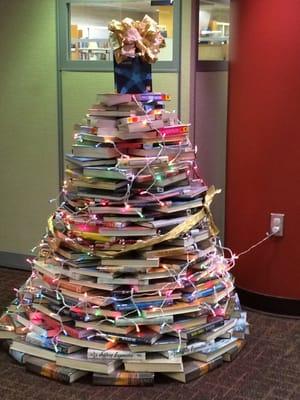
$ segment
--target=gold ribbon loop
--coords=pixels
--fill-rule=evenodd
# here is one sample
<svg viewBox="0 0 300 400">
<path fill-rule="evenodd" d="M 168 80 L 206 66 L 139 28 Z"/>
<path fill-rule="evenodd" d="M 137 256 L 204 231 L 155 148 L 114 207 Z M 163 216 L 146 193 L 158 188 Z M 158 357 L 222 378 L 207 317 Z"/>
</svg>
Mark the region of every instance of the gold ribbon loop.
<svg viewBox="0 0 300 400">
<path fill-rule="evenodd" d="M 115 57 L 117 63 L 120 63 L 124 61 L 128 58 L 133 58 L 137 56 L 140 56 L 142 60 L 148 63 L 154 63 L 157 61 L 160 48 L 165 47 L 165 41 L 160 32 L 158 25 L 152 18 L 147 15 L 145 15 L 142 21 L 135 21 L 130 18 L 126 18 L 121 21 L 112 20 L 108 26 L 108 29 L 112 32 L 110 37 Z"/>
<path fill-rule="evenodd" d="M 72 240 L 68 243 L 69 247 L 88 253 L 92 253 L 101 258 L 112 258 L 125 253 L 144 249 L 169 240 L 173 240 L 177 238 L 182 234 L 187 233 L 201 221 L 205 218 L 207 219 L 209 229 L 212 236 L 216 236 L 219 232 L 219 231 L 214 222 L 210 208 L 210 207 L 215 195 L 221 193 L 220 189 L 216 190 L 214 186 L 211 186 L 207 191 L 204 200 L 203 208 L 198 212 L 187 217 L 185 221 L 169 231 L 165 234 L 156 236 L 147 240 L 142 240 L 130 245 L 128 245 L 121 250 L 114 245 L 109 248 L 109 250 L 99 251 L 96 250 L 92 251 L 91 248 L 86 248 L 78 244 L 75 245 L 76 241 Z M 53 215 L 48 220 L 48 228 L 52 235 L 60 240 L 64 240 L 68 237 L 57 231 L 56 232 L 53 224 Z"/>
</svg>

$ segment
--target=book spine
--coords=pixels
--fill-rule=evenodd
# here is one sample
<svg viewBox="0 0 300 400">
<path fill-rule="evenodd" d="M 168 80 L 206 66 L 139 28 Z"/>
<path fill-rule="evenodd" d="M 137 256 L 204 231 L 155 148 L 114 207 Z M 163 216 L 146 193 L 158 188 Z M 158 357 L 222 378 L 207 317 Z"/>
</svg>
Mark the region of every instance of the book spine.
<svg viewBox="0 0 300 400">
<path fill-rule="evenodd" d="M 26 336 L 26 342 L 35 346 L 42 347 L 49 349 L 53 349 L 54 347 L 53 342 L 47 338 L 43 338 L 39 336 L 35 335 L 34 336 L 30 333 L 29 332 Z"/>
<path fill-rule="evenodd" d="M 141 325 L 153 325 L 170 324 L 174 322 L 173 316 L 168 316 L 164 317 L 152 318 L 145 319 L 147 318 L 117 318 L 115 322 L 116 326 L 135 326 L 136 324 Z M 165 333 L 163 332 L 158 332 L 161 333 Z"/>
<path fill-rule="evenodd" d="M 128 372 L 119 372 L 112 375 L 97 374 L 93 374 L 93 384 L 97 385 L 101 385 L 106 386 L 104 385 L 121 386 L 150 386 L 154 384 L 154 373 L 150 373 Z"/>
<path fill-rule="evenodd" d="M 155 307 L 160 307 L 163 305 L 171 305 L 173 304 L 173 300 L 160 300 L 158 301 L 148 302 L 144 302 L 138 303 L 140 302 L 135 302 L 135 304 L 131 303 L 116 303 L 114 306 L 116 310 L 121 311 L 129 311 L 139 309 L 147 309 Z"/>
<path fill-rule="evenodd" d="M 171 126 L 173 127 L 169 127 L 159 128 L 159 132 L 163 135 L 174 135 L 186 133 L 188 132 L 188 127 L 186 126 Z"/>
<path fill-rule="evenodd" d="M 35 364 L 31 362 L 25 362 L 25 364 L 26 370 L 36 374 L 42 376 L 58 381 L 64 383 L 70 383 L 70 379 L 69 375 L 59 372 L 60 368 L 55 365 L 57 364 L 53 363 L 50 363 L 46 362 L 41 366 L 37 364 Z"/>
<path fill-rule="evenodd" d="M 60 343 L 61 344 L 54 344 L 50 338 L 45 338 L 34 336 L 27 334 L 26 338 L 26 342 L 35 346 L 41 347 L 46 349 L 53 350 L 60 353 L 68 354 L 68 347 Z"/>
<path fill-rule="evenodd" d="M 61 310 L 62 307 L 61 306 L 54 303 L 49 303 L 48 306 L 48 308 L 56 314 L 59 310 L 60 312 L 59 316 L 68 316 L 68 317 L 70 316 L 70 312 L 69 309 L 65 309 Z"/>
<path fill-rule="evenodd" d="M 195 292 L 191 293 L 193 294 L 185 295 L 183 296 L 184 300 L 188 301 L 189 302 L 193 301 L 196 299 L 211 296 L 215 293 L 216 293 L 226 288 L 227 287 L 223 284 L 219 284 L 211 288 L 209 288 Z"/>
<path fill-rule="evenodd" d="M 194 353 L 200 351 L 202 347 L 204 347 L 207 343 L 203 341 L 202 343 L 200 340 L 200 342 L 192 344 L 193 345 L 187 345 L 187 347 L 181 351 L 181 355 L 186 355 Z"/>
<path fill-rule="evenodd" d="M 9 351 L 10 356 L 16 361 L 20 364 L 24 364 L 25 362 L 25 353 L 15 350 L 10 348 Z"/>
<path fill-rule="evenodd" d="M 135 94 L 136 99 L 141 102 L 147 102 L 162 101 L 166 101 L 170 100 L 170 96 L 166 94 L 162 93 L 138 93 L 140 94 Z"/>
<path fill-rule="evenodd" d="M 141 361 L 145 360 L 145 353 L 134 353 L 130 351 L 118 350 L 114 351 L 112 350 L 106 351 L 104 350 L 88 349 L 87 354 L 87 358 L 90 359 L 112 359 L 137 360 Z"/>
<path fill-rule="evenodd" d="M 208 371 L 210 371 L 216 368 L 221 365 L 223 361 L 222 357 L 219 357 L 207 363 L 208 365 Z"/>
<path fill-rule="evenodd" d="M 62 328 L 60 323 L 45 314 L 41 313 L 42 318 L 47 327 L 47 329 L 38 328 L 43 330 L 41 332 L 34 329 L 29 329 L 32 331 L 33 331 L 42 337 L 51 337 L 56 336 L 61 332 L 61 328 Z M 35 326 L 34 323 L 33 326 Z"/>
<path fill-rule="evenodd" d="M 42 318 L 48 326 L 52 329 L 61 329 L 61 326 L 58 321 L 57 321 L 53 319 L 47 315 L 46 314 L 42 314 Z M 46 336 L 48 335 L 44 335 L 40 334 L 40 336 Z"/>
<path fill-rule="evenodd" d="M 238 340 L 236 343 L 235 347 L 231 349 L 227 352 L 223 354 L 223 360 L 227 362 L 230 362 L 234 360 L 240 352 L 245 346 L 246 345 L 246 341 L 244 340 Z"/>
<path fill-rule="evenodd" d="M 72 291 L 76 293 L 83 293 L 87 291 L 88 289 L 88 288 L 81 285 L 76 285 L 78 284 L 71 283 L 67 281 L 59 280 L 58 283 L 58 287 L 59 287 Z"/>
<path fill-rule="evenodd" d="M 83 339 L 90 335 L 92 333 L 88 330 L 82 329 L 78 329 L 68 326 L 64 325 L 64 329 L 67 333 L 70 336 L 77 339 Z"/>
<path fill-rule="evenodd" d="M 116 339 L 122 343 L 136 344 L 140 344 L 151 345 L 152 343 L 152 338 L 146 337 L 136 337 L 113 334 L 107 333 L 107 335 L 109 335 L 116 338 Z"/>
<path fill-rule="evenodd" d="M 238 340 L 236 338 L 232 338 L 230 339 L 221 339 L 217 341 L 207 342 L 206 346 L 205 346 L 199 351 L 205 355 L 209 355 L 217 351 L 221 350 L 227 345 L 229 345 Z"/>
<path fill-rule="evenodd" d="M 188 382 L 197 378 L 204 375 L 210 371 L 217 368 L 218 367 L 223 363 L 223 361 L 222 357 L 219 357 L 209 362 L 205 363 L 198 364 L 198 368 L 197 369 L 192 371 L 188 374 L 186 376 L 186 382 Z"/>
<path fill-rule="evenodd" d="M 208 343 L 204 342 L 200 342 L 190 345 L 185 346 L 187 347 L 182 347 L 177 350 L 169 350 L 161 353 L 164 355 L 164 356 L 170 359 L 176 358 L 181 356 L 185 356 L 200 351 L 202 347 L 203 347 Z"/>
<path fill-rule="evenodd" d="M 221 320 L 211 322 L 196 329 L 186 332 L 186 339 L 189 340 L 197 336 L 210 331 L 220 326 L 224 325 L 224 321 L 223 319 L 219 319 Z"/>
<path fill-rule="evenodd" d="M 27 330 L 33 331 L 39 335 L 42 336 L 47 336 L 47 330 L 40 327 L 34 324 L 34 321 L 29 321 L 17 314 L 14 314 L 17 321 L 22 325 L 27 328 L 29 329 Z"/>
</svg>

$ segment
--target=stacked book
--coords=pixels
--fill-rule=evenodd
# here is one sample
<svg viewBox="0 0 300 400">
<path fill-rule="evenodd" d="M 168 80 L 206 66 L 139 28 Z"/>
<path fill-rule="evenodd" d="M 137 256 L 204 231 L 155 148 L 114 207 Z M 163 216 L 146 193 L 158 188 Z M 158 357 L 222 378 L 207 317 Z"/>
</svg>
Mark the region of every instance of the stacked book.
<svg viewBox="0 0 300 400">
<path fill-rule="evenodd" d="M 88 112 L 83 122 L 75 126 L 72 154 L 67 154 L 62 203 L 48 220 L 47 234 L 41 242 L 39 254 L 32 262 L 32 275 L 19 290 L 17 298 L 1 319 L 0 338 L 11 340 L 10 353 L 30 371 L 66 382 L 72 382 L 85 374 L 92 373 L 94 383 L 100 385 L 153 385 L 155 375 L 162 374 L 185 383 L 218 366 L 224 361 L 231 361 L 244 345 L 248 327 L 246 314 L 241 310 L 231 273 L 232 260 L 226 259 L 216 238 L 217 232 L 209 207 L 215 193 L 214 188 L 208 188 L 198 174 L 194 149 L 188 138 L 189 125 L 181 123 L 174 112 L 167 112 L 163 105 L 170 97 L 162 93 L 138 94 L 102 94 Z"/>
</svg>

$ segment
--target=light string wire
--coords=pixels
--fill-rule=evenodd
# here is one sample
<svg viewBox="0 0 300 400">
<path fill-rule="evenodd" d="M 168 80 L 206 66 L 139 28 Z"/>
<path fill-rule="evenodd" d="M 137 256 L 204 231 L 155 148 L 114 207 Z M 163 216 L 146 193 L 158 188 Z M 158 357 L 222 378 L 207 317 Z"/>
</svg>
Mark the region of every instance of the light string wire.
<svg viewBox="0 0 300 400">
<path fill-rule="evenodd" d="M 147 189 L 142 192 L 144 194 L 148 193 L 154 200 L 158 201 L 160 205 L 165 204 L 158 199 L 153 193 L 149 192 L 150 189 L 156 182 L 155 174 L 152 172 L 151 166 L 155 161 L 159 159 L 160 156 L 164 150 L 166 145 L 165 144 L 164 137 L 158 129 L 154 128 L 154 129 L 160 136 L 160 146 L 161 148 L 156 157 L 146 163 L 146 165 L 140 169 L 136 175 L 130 181 L 127 186 L 127 190 L 124 196 L 119 200 L 123 200 L 126 205 L 131 194 L 131 190 L 134 182 L 137 177 L 143 172 L 148 169 L 150 173 L 153 177 L 153 182 Z M 143 107 L 140 102 L 139 103 L 134 95 L 133 98 L 138 107 L 144 114 L 147 118 L 146 110 Z M 121 158 L 129 158 L 128 155 L 121 152 L 113 141 L 109 141 L 117 150 L 121 156 Z M 180 144 L 177 156 L 176 154 L 175 159 L 180 155 L 181 151 L 181 146 Z M 147 120 L 146 120 L 150 127 L 152 120 Z M 111 169 L 118 169 L 118 163 L 117 166 Z M 169 162 L 170 165 L 174 160 L 174 159 Z"/>
<path fill-rule="evenodd" d="M 140 169 L 136 175 L 131 180 L 127 187 L 127 190 L 125 194 L 122 199 L 126 205 L 131 194 L 131 190 L 134 182 L 137 177 L 143 172 L 148 169 L 153 177 L 153 182 L 147 189 L 142 192 L 144 194 L 148 193 L 155 200 L 161 205 L 165 204 L 160 201 L 158 197 L 154 194 L 149 191 L 152 186 L 156 183 L 155 175 L 152 170 L 151 166 L 160 156 L 164 150 L 165 146 L 164 135 L 162 135 L 159 129 L 153 128 L 160 136 L 160 146 L 161 148 L 156 157 L 146 163 L 146 165 Z M 143 107 L 140 102 L 139 103 L 134 95 L 133 98 L 137 105 L 147 118 L 146 110 Z M 118 150 L 121 156 L 121 157 L 128 158 L 128 155 L 123 153 Z M 181 148 L 179 145 L 179 151 L 175 157 L 176 159 L 181 152 Z M 146 120 L 151 127 L 152 120 Z M 112 168 L 118 169 L 118 165 Z M 66 196 L 66 191 L 65 194 Z"/>
<path fill-rule="evenodd" d="M 206 269 L 205 275 L 208 275 L 214 271 L 214 263 L 219 256 L 223 262 L 225 260 L 224 251 L 230 251 L 228 266 L 233 267 L 235 263 L 235 259 L 247 253 L 275 234 L 273 233 L 248 249 L 240 253 L 236 256 L 227 248 L 219 246 L 222 251 L 222 255 L 213 254 L 209 254 L 204 265 Z M 155 173 L 151 168 L 154 163 L 160 156 L 163 152 L 165 146 L 164 137 L 157 128 L 156 130 L 161 136 L 160 150 L 158 151 L 157 156 L 153 158 L 143 167 L 142 167 L 131 181 L 124 198 L 128 201 L 134 181 L 140 175 L 147 169 L 153 177 L 153 181 L 149 187 L 145 190 L 146 194 L 152 188 L 155 183 Z M 188 268 L 193 264 L 188 258 L 189 251 L 187 253 L 187 261 L 180 272 L 177 275 L 167 269 L 170 278 L 181 287 L 185 285 Z M 140 309 L 134 297 L 134 288 L 132 288 L 130 296 L 120 299 L 121 298 L 110 297 L 111 300 L 120 302 L 129 300 L 134 305 L 134 310 L 130 311 L 121 317 L 126 318 L 135 312 L 141 317 L 144 311 Z M 62 301 L 62 305 L 55 314 L 59 316 L 65 309 L 71 310 L 75 305 L 71 306 L 66 303 L 64 296 L 59 290 L 59 280 L 63 274 L 63 270 L 57 279 L 57 284 L 54 290 L 57 296 Z M 162 299 L 159 309 L 162 316 L 167 317 L 163 306 L 168 303 L 168 295 L 163 296 L 163 291 L 169 287 L 171 283 L 167 283 L 160 289 L 153 292 L 153 295 L 158 294 Z M 197 287 L 192 280 L 203 277 L 203 272 L 196 273 L 190 275 L 188 281 L 193 288 L 196 293 Z M 83 306 L 87 316 L 88 302 L 80 300 L 75 306 L 79 308 Z M 32 274 L 26 282 L 24 286 L 32 287 L 32 280 L 36 276 L 33 269 Z M 114 324 L 114 320 L 104 316 L 104 318 L 96 323 L 100 326 L 102 323 L 107 322 Z M 92 328 L 109 341 L 112 335 L 106 334 L 99 329 Z M 72 214 L 79 215 L 84 211 L 88 209 L 88 205 L 76 211 Z M 182 151 L 181 144 L 180 144 L 178 154 L 170 161 L 175 163 Z M 178 350 L 181 346 L 181 335 L 180 330 L 175 330 L 179 335 L 179 343 Z M 194 250 L 199 253 L 202 250 L 199 250 L 196 242 L 194 240 Z M 201 307 L 211 309 L 212 307 L 208 304 L 202 304 Z M 66 333 L 61 319 L 61 332 Z M 121 157 L 128 156 L 117 149 Z M 170 324 L 165 323 L 162 325 L 174 329 Z M 135 324 L 136 330 L 140 330 L 138 324 Z M 63 188 L 62 194 L 68 195 Z M 171 294 L 174 291 L 171 289 Z M 101 306 L 98 307 L 101 311 Z M 221 277 L 221 271 L 219 271 Z M 151 195 L 155 196 L 150 192 Z"/>
<path fill-rule="evenodd" d="M 62 310 L 67 307 L 67 308 L 71 308 L 70 306 L 65 303 L 63 295 L 59 292 L 57 293 L 57 289 L 56 288 L 56 293 L 63 299 L 64 306 L 58 310 L 57 315 L 59 315 Z M 106 338 L 107 340 L 111 340 L 111 335 L 107 334 L 106 334 L 99 329 L 95 330 L 101 335 L 99 336 Z M 136 305 L 133 298 L 133 289 L 132 289 L 130 297 L 124 299 L 122 300 L 127 300 L 128 298 L 132 299 L 131 300 L 135 305 L 137 309 L 138 313 L 138 315 L 141 315 L 139 308 Z M 239 254 L 240 255 L 244 254 L 264 241 L 271 236 L 271 233 L 268 237 L 259 242 L 255 246 L 251 246 L 248 250 Z M 165 316 L 164 310 L 163 307 L 168 297 L 166 295 L 165 299 L 159 308 L 162 315 Z M 113 324 L 114 324 L 114 320 L 111 320 L 105 317 L 103 321 L 99 321 L 99 325 L 104 322 L 107 321 Z M 179 339 L 178 352 L 181 346 L 181 339 L 180 330 L 177 329 L 176 331 L 179 335 Z M 209 304 L 203 304 L 202 307 L 209 307 L 212 312 L 214 312 L 212 308 Z M 62 322 L 61 325 L 61 329 L 59 333 L 64 332 L 65 334 L 64 328 Z M 163 327 L 164 326 L 167 326 L 173 329 L 169 324 L 164 323 Z M 139 331 L 139 329 L 138 324 L 135 324 L 136 330 Z M 56 338 L 55 337 L 53 342 L 54 346 L 57 342 Z M 224 249 L 229 250 L 224 247 L 223 246 L 223 251 Z M 80 306 L 80 302 L 78 302 L 78 306 Z M 119 300 L 120 302 L 120 299 L 116 299 Z M 161 292 L 158 293 L 161 294 Z"/>
<path fill-rule="evenodd" d="M 177 352 L 180 352 L 182 342 L 181 331 L 180 329 L 173 328 L 171 324 L 166 323 L 162 323 L 162 331 L 166 327 L 170 328 L 173 331 L 177 332 L 179 341 Z M 272 236 L 276 234 L 276 231 L 266 237 L 250 247 L 250 248 L 238 254 L 238 256 L 244 255 L 256 247 L 261 244 Z M 58 316 L 62 310 L 66 308 L 72 309 L 72 307 L 65 303 L 64 295 L 60 292 L 59 292 L 58 287 L 55 290 L 56 294 L 62 299 L 63 305 L 56 313 Z M 141 310 L 137 306 L 133 297 L 134 293 L 133 287 L 131 290 L 131 295 L 126 298 L 122 298 L 123 301 L 130 299 L 135 306 L 137 312 L 139 316 L 143 315 Z M 107 340 L 114 341 L 111 334 L 107 334 L 102 331 L 94 327 L 93 330 L 97 332 L 101 337 Z M 58 350 L 57 345 L 58 339 L 58 335 L 62 332 L 66 334 L 63 323 L 60 320 L 61 329 L 57 335 L 53 339 L 53 344 L 57 352 Z M 163 305 L 167 301 L 168 297 L 167 295 L 159 308 L 160 313 L 163 317 L 167 317 L 166 316 Z M 211 305 L 207 303 L 202 303 L 204 304 L 199 305 L 199 310 L 207 308 L 214 314 L 214 311 Z M 100 327 L 102 323 L 107 322 L 115 324 L 115 321 L 106 317 L 98 322 L 97 323 Z M 25 286 L 30 282 L 31 286 L 31 279 L 36 277 L 36 272 L 33 270 L 31 275 L 26 282 Z M 134 310 L 122 316 L 122 318 L 127 318 L 127 316 L 136 311 Z M 222 251 L 227 250 L 233 254 L 230 249 L 222 246 Z M 135 327 L 138 333 L 139 329 L 138 324 L 135 324 Z M 111 299 L 120 301 L 121 299 L 117 298 L 113 298 Z M 79 301 L 76 306 L 80 306 L 81 302 Z M 161 294 L 161 291 L 157 291 L 158 294 Z M 92 334 L 91 338 L 95 336 Z M 233 255 L 234 258 L 238 257 Z M 191 262 L 187 262 L 188 265 Z M 166 282 L 166 288 L 168 285 Z M 127 319 L 130 321 L 130 318 Z"/>
<path fill-rule="evenodd" d="M 167 323 L 163 323 L 161 330 L 165 329 L 166 327 L 177 333 L 179 342 L 178 343 L 178 347 L 176 353 L 180 354 L 182 342 L 181 330 Z M 96 333 L 92 334 L 89 338 L 90 339 L 98 335 L 103 338 L 109 341 L 115 341 L 114 336 L 106 333 L 95 327 L 92 328 Z M 59 342 L 58 335 L 62 332 L 66 334 L 62 321 L 60 320 L 60 324 L 61 328 L 55 337 L 52 338 L 52 341 L 55 351 L 59 351 L 59 347 L 57 346 Z M 58 296 L 62 299 L 63 305 L 56 313 L 58 315 L 66 308 L 72 309 L 72 307 L 65 303 L 64 297 L 61 292 L 58 292 L 58 286 L 55 290 L 57 296 Z M 245 254 L 253 249 L 275 234 L 277 233 L 275 232 L 272 234 L 268 234 L 268 236 L 238 255 L 239 256 Z M 130 296 L 122 300 L 126 300 L 130 299 L 135 306 L 138 314 L 140 317 L 142 314 L 142 312 L 136 304 L 133 296 L 134 292 L 132 287 Z M 199 310 L 207 308 L 214 316 L 214 311 L 211 305 L 207 303 L 202 303 L 204 304 L 199 305 Z M 102 323 L 107 322 L 115 324 L 115 321 L 106 317 L 99 321 L 96 322 L 100 329 Z M 168 296 L 166 296 L 159 308 L 160 314 L 164 317 L 166 316 L 164 310 L 164 305 L 167 300 Z M 27 281 L 27 283 L 31 282 L 31 279 L 36 276 L 33 270 L 32 274 Z M 127 316 L 134 312 L 134 310 L 122 316 L 127 319 Z M 139 332 L 139 325 L 135 323 L 135 327 L 137 332 Z M 221 251 L 228 250 L 232 253 L 230 249 L 223 247 Z M 78 308 L 81 304 L 80 300 L 77 304 Z M 161 295 L 161 291 L 157 292 Z M 114 297 L 113 300 L 116 300 Z M 119 301 L 121 299 L 117 299 Z"/>
<path fill-rule="evenodd" d="M 235 259 L 237 259 L 241 256 L 246 254 L 250 252 L 254 249 L 262 244 L 273 236 L 274 236 L 279 232 L 275 231 L 271 233 L 267 232 L 265 237 L 249 247 L 249 248 L 241 252 L 236 255 L 233 255 Z M 224 248 L 227 250 L 230 250 L 226 248 Z"/>
</svg>

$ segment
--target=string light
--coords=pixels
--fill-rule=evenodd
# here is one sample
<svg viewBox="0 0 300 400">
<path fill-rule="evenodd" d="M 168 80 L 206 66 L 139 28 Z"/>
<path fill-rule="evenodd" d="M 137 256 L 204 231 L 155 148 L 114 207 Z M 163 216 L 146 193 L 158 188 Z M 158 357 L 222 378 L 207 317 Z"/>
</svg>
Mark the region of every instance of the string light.
<svg viewBox="0 0 300 400">
<path fill-rule="evenodd" d="M 251 246 L 248 250 L 237 255 L 233 254 L 230 249 L 217 245 L 215 251 L 206 254 L 205 259 L 201 264 L 202 270 L 194 272 L 192 268 L 196 261 L 203 255 L 194 239 L 192 247 L 186 250 L 186 262 L 180 266 L 180 270 L 176 271 L 166 265 L 160 265 L 169 275 L 170 282 L 166 282 L 161 288 L 151 292 L 149 296 L 160 296 L 160 307 L 154 307 L 150 304 L 153 310 L 159 311 L 162 317 L 166 317 L 166 309 L 173 301 L 173 294 L 176 289 L 189 287 L 193 289 L 191 297 L 196 296 L 199 291 L 197 284 L 201 279 L 212 274 L 218 276 L 226 288 L 230 289 L 230 280 L 229 271 L 235 264 L 236 259 L 267 239 L 267 237 L 254 246 Z M 152 178 L 150 185 L 139 193 L 143 196 L 148 195 L 162 207 L 166 206 L 165 202 L 161 201 L 158 196 L 152 193 L 151 189 L 168 176 L 166 171 L 174 172 L 186 145 L 190 147 L 190 141 L 179 141 L 177 151 L 173 158 L 163 166 L 155 166 L 167 149 L 166 138 L 172 135 L 172 130 L 152 128 L 156 132 L 159 143 L 159 150 L 154 158 L 146 158 L 146 163 L 134 173 L 126 171 L 128 183 L 126 187 L 126 192 L 120 201 L 123 214 L 127 214 L 132 207 L 130 201 L 134 184 L 144 172 L 149 172 Z M 61 305 L 55 313 L 50 313 L 52 317 L 60 316 L 65 312 L 83 313 L 89 319 L 90 309 L 93 309 L 93 315 L 101 320 L 97 321 L 97 327 L 90 330 L 95 331 L 97 336 L 113 342 L 116 340 L 101 330 L 101 325 L 105 323 L 115 324 L 115 319 L 108 318 L 101 309 L 101 306 L 95 306 L 91 297 L 85 292 L 79 296 L 78 301 L 71 305 L 60 290 L 60 278 L 68 276 L 68 270 L 64 269 L 66 262 L 63 258 L 58 257 L 52 247 L 51 254 L 61 270 L 59 275 L 52 279 L 50 285 L 54 290 L 57 300 Z M 89 208 L 98 204 L 102 207 L 106 207 L 110 204 L 109 200 L 101 199 L 98 203 L 85 199 L 84 206 L 80 206 L 74 201 L 75 207 L 67 212 L 65 207 L 72 202 L 68 192 L 69 181 L 65 180 L 63 187 L 64 200 L 54 215 L 53 220 L 56 216 L 64 223 L 70 234 L 72 225 L 77 217 L 87 217 L 87 222 L 84 229 L 88 230 L 90 224 L 97 225 L 102 223 L 96 213 L 89 212 Z M 141 331 L 139 326 L 131 316 L 143 317 L 143 311 L 139 305 L 139 297 L 143 296 L 132 286 L 129 296 L 121 298 L 114 296 L 107 296 L 106 301 L 116 303 L 131 303 L 135 309 L 121 315 L 123 318 L 134 324 L 137 334 Z M 154 110 L 153 115 L 146 113 L 143 107 L 133 96 L 134 100 L 144 112 L 143 117 L 133 116 L 127 118 L 127 123 L 141 122 L 143 126 L 151 125 L 153 118 L 169 118 L 159 110 Z M 105 139 L 105 143 L 111 143 L 120 156 L 116 166 L 109 170 L 123 172 L 125 171 L 121 168 L 123 160 L 128 160 L 129 156 L 121 151 L 113 140 Z M 181 163 L 183 166 L 187 165 L 186 175 L 191 179 L 199 173 L 195 160 Z M 165 322 L 161 325 L 178 334 L 179 341 L 177 351 L 181 351 L 182 343 L 181 330 Z M 79 241 L 85 241 L 80 237 L 62 237 L 62 241 L 75 248 Z M 32 291 L 32 280 L 36 277 L 34 270 L 29 280 L 25 284 L 24 293 Z M 199 304 L 199 310 L 207 310 L 214 316 L 215 312 L 208 303 Z M 33 299 L 38 299 L 41 303 L 42 299 L 41 289 L 34 294 Z M 68 334 L 60 317 L 60 333 Z M 58 334 L 52 340 L 56 351 L 57 347 Z M 82 141 L 82 135 L 75 133 L 74 138 Z M 90 251 L 86 251 L 88 255 L 93 256 L 94 249 L 92 245 Z M 185 133 L 189 130 L 185 125 L 179 133 Z M 29 329 L 34 329 L 34 322 L 32 319 Z M 42 277 L 47 275 L 47 270 L 43 273 L 37 273 Z M 141 219 L 145 216 L 140 212 L 136 213 Z M 213 286 L 213 292 L 217 295 L 217 287 Z M 95 337 L 94 333 L 87 338 L 90 340 Z M 34 260 L 29 260 L 30 263 L 34 269 Z M 20 296 L 19 290 L 16 288 L 16 296 Z M 229 258 L 224 256 L 229 250 Z M 20 303 L 25 300 L 25 296 L 22 297 Z M 197 152 L 197 146 L 195 146 L 195 155 Z M 42 242 L 39 247 L 43 246 Z"/>
</svg>

